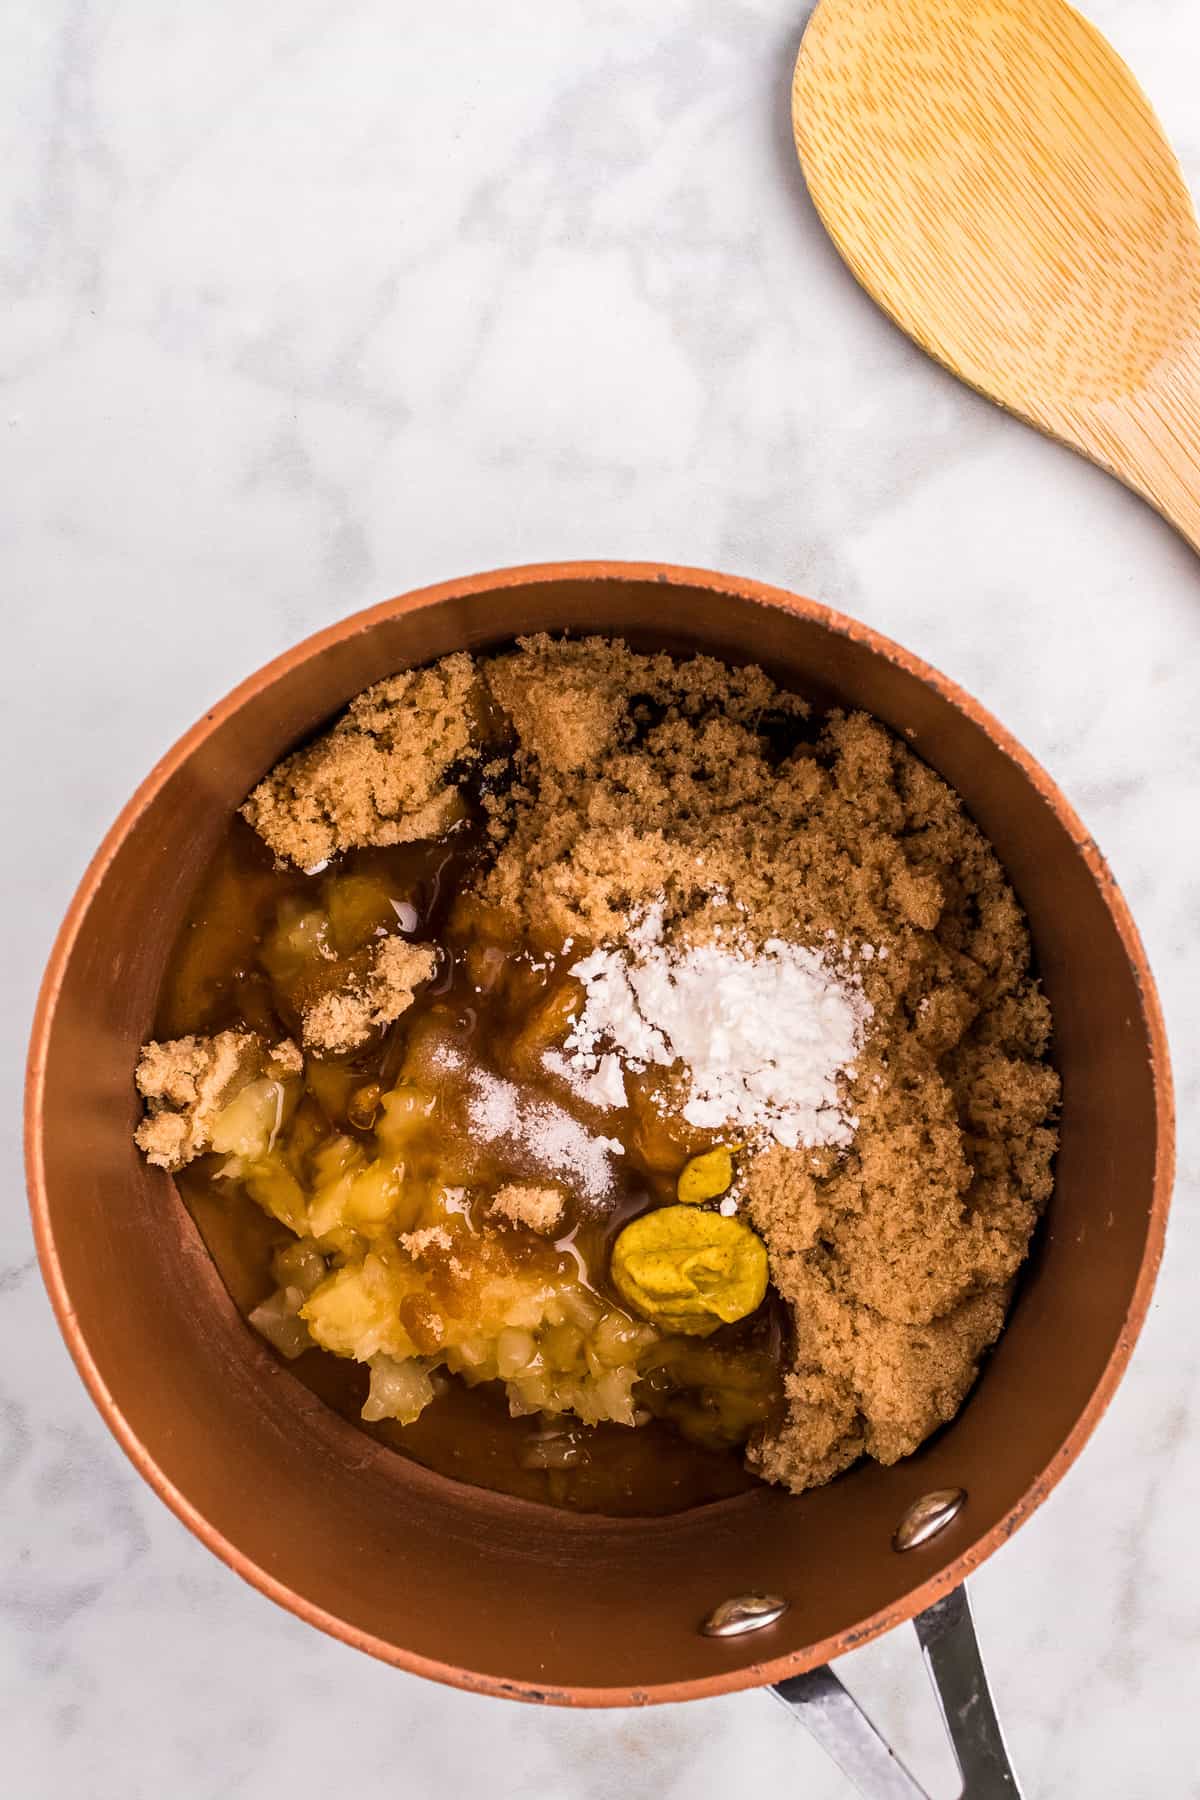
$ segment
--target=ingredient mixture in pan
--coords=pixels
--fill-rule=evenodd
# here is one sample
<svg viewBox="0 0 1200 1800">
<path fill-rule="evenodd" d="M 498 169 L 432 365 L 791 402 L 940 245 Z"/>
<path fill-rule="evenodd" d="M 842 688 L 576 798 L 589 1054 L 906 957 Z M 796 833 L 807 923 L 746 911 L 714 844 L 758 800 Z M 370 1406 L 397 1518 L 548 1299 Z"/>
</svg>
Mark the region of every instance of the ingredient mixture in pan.
<svg viewBox="0 0 1200 1800">
<path fill-rule="evenodd" d="M 819 718 L 757 669 L 635 653 L 618 641 L 537 638 L 484 659 L 458 654 L 367 689 L 324 735 L 281 763 L 245 801 L 188 919 L 136 1077 L 146 1110 L 136 1138 L 149 1160 L 173 1172 L 235 1296 L 257 1329 L 315 1390 L 411 1455 L 457 1477 L 568 1505 L 612 1511 L 667 1511 L 765 1479 L 800 1492 L 867 1456 L 894 1463 L 955 1414 L 995 1338 L 1051 1180 L 1059 1081 L 1048 1057 L 1051 1015 L 1031 969 L 1027 924 L 996 857 L 947 785 L 875 719 L 833 712 Z"/>
</svg>

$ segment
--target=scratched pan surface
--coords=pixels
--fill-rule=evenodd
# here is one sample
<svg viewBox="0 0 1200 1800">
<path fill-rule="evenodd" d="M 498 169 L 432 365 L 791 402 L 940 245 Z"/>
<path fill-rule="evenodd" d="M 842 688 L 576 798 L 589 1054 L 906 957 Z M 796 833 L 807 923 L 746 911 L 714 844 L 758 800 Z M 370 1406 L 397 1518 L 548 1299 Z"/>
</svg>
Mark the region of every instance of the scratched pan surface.
<svg viewBox="0 0 1200 1800">
<path fill-rule="evenodd" d="M 817 604 L 745 581 L 655 565 L 575 564 L 479 575 L 395 600 L 315 636 L 249 679 L 179 741 L 130 801 L 89 868 L 59 935 L 33 1027 L 27 1108 L 29 1184 L 43 1270 L 65 1337 L 100 1410 L 141 1473 L 208 1546 L 265 1593 L 336 1636 L 412 1671 L 491 1693 L 575 1705 L 680 1700 L 770 1681 L 823 1661 L 929 1605 L 1007 1539 L 1077 1455 L 1118 1382 L 1145 1314 L 1161 1250 L 1172 1164 L 1170 1078 L 1158 1003 L 1134 926 L 1095 846 L 1046 775 L 971 699 L 892 643 Z M 955 786 L 1000 853 L 1026 909 L 1055 1018 L 1064 1101 L 1056 1190 L 1008 1328 L 959 1419 L 914 1457 L 888 1470 L 869 1463 L 798 1499 L 765 1488 L 677 1516 L 641 1522 L 578 1517 L 451 1483 L 380 1447 L 314 1400 L 254 1337 L 235 1311 L 169 1179 L 134 1154 L 132 1064 L 153 1016 L 164 961 L 193 889 L 231 811 L 263 772 L 376 678 L 458 648 L 487 646 L 532 629 L 621 632 L 644 647 L 702 648 L 732 660 L 754 660 L 817 700 L 865 707 L 887 722 Z M 917 1494 L 952 1485 L 969 1490 L 965 1512 L 935 1543 L 901 1557 L 889 1547 L 894 1525 Z M 781 1622 L 739 1642 L 704 1639 L 696 1624 L 723 1597 L 759 1587 L 790 1599 Z"/>
</svg>

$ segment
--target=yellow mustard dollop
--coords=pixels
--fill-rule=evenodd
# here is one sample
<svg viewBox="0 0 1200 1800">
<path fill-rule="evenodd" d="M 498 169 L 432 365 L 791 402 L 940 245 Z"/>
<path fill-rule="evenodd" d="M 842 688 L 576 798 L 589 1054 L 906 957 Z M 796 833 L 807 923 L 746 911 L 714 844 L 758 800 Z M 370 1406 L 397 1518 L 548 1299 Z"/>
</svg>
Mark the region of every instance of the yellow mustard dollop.
<svg viewBox="0 0 1200 1800">
<path fill-rule="evenodd" d="M 742 1143 L 720 1146 L 691 1158 L 678 1177 L 676 1190 L 679 1201 L 686 1204 L 698 1204 L 724 1194 L 731 1185 L 733 1177 L 732 1152 L 744 1148 Z"/>
<path fill-rule="evenodd" d="M 668 1206 L 640 1216 L 624 1228 L 613 1247 L 611 1270 L 614 1283 L 625 1302 L 644 1317 L 687 1335 L 707 1336 L 719 1327 L 750 1315 L 764 1299 L 768 1280 L 767 1254 L 762 1241 L 740 1220 L 684 1204 Z"/>
</svg>

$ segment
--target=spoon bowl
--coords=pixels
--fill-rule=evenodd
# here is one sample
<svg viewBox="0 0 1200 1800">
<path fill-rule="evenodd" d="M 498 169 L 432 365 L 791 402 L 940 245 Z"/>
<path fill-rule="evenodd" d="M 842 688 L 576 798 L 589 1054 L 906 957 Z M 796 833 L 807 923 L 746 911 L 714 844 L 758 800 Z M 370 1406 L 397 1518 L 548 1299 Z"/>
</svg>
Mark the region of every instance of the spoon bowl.
<svg viewBox="0 0 1200 1800">
<path fill-rule="evenodd" d="M 808 23 L 795 70 L 791 107 L 797 148 L 815 208 L 853 274 L 894 321 L 946 368 L 1003 407 L 1107 469 L 1149 501 L 1200 550 L 1200 229 L 1178 163 L 1144 94 L 1108 42 L 1063 0 L 821 0 Z"/>
</svg>

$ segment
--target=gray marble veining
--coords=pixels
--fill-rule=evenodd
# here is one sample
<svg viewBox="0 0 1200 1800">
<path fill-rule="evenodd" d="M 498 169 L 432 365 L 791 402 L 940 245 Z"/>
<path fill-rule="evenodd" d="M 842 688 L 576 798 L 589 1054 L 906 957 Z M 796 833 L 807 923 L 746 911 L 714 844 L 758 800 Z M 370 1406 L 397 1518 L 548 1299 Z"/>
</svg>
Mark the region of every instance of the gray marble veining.
<svg viewBox="0 0 1200 1800">
<path fill-rule="evenodd" d="M 1060 780 L 1108 854 L 1135 910 L 1162 987 L 1180 1087 L 1181 1171 L 1167 1260 L 1148 1328 L 1127 1380 L 1084 1459 L 972 1590 L 997 1697 L 1029 1792 L 1043 1800 L 1200 1797 L 1193 1719 L 1200 1613 L 1194 1522 L 1200 1482 L 1200 1348 L 1193 1269 L 1200 1252 L 1200 705 L 1200 562 L 1116 484 L 996 412 L 924 360 L 855 289 L 817 227 L 791 152 L 786 95 L 806 0 L 527 0 L 518 8 L 455 0 L 419 10 L 369 0 L 175 8 L 147 0 L 20 0 L 0 12 L 0 498 L 5 769 L 0 1147 L 8 1177 L 0 1224 L 0 1707 L 6 1791 L 25 1800 L 269 1800 L 329 1790 L 364 1800 L 480 1792 L 501 1800 L 705 1800 L 750 1790 L 844 1800 L 846 1785 L 784 1712 L 757 1694 L 642 1714 L 543 1713 L 420 1684 L 321 1638 L 236 1581 L 150 1496 L 104 1432 L 61 1347 L 34 1267 L 19 1175 L 18 1099 L 25 1033 L 39 970 L 72 887 L 102 831 L 159 752 L 241 676 L 306 631 L 381 596 L 469 568 L 563 556 L 649 557 L 725 567 L 813 593 L 866 619 L 953 674 L 1000 716 Z M 1191 0 L 1090 0 L 1089 11 L 1136 67 L 1200 191 L 1200 15 Z M 841 1664 L 918 1771 L 948 1794 L 953 1777 L 910 1636 L 898 1633 Z"/>
</svg>

